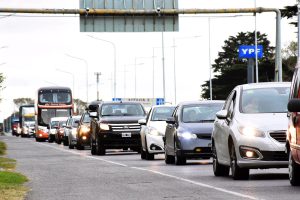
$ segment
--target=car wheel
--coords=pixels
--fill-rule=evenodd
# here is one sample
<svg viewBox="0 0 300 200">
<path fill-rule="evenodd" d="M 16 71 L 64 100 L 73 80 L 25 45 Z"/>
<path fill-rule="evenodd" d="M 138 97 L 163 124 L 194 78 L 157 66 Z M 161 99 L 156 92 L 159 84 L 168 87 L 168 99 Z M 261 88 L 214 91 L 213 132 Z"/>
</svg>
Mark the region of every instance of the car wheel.
<svg viewBox="0 0 300 200">
<path fill-rule="evenodd" d="M 168 164 L 173 164 L 175 160 L 174 161 L 174 156 L 168 155 L 166 145 L 165 146 L 164 150 L 165 148 L 165 163 Z"/>
<path fill-rule="evenodd" d="M 143 147 L 141 147 L 141 158 L 142 160 L 146 159 L 146 153 L 143 149 Z"/>
<path fill-rule="evenodd" d="M 96 148 L 95 144 L 91 138 L 90 147 L 91 145 L 91 153 L 92 155 L 96 155 Z"/>
<path fill-rule="evenodd" d="M 100 142 L 98 137 L 96 137 L 96 154 L 99 155 L 105 155 L 106 151 L 105 153 L 106 150 L 105 149 L 101 144 L 101 142 Z"/>
<path fill-rule="evenodd" d="M 218 163 L 217 152 L 215 146 L 212 147 L 213 157 L 213 171 L 215 176 L 228 176 L 229 174 L 230 167 L 222 165 Z"/>
<path fill-rule="evenodd" d="M 185 165 L 186 163 L 186 157 L 182 156 L 179 156 L 177 153 L 177 151 L 176 142 L 174 138 L 174 152 L 175 156 L 174 157 L 175 161 L 175 165 Z"/>
<path fill-rule="evenodd" d="M 245 168 L 240 168 L 237 163 L 237 159 L 234 145 L 232 143 L 230 150 L 230 165 L 232 176 L 234 180 L 245 180 L 249 179 L 249 169 Z"/>
<path fill-rule="evenodd" d="M 63 145 L 66 146 L 70 145 L 68 143 L 68 138 L 69 137 L 65 136 L 63 141 Z"/>
<path fill-rule="evenodd" d="M 40 142 L 40 139 L 38 138 L 36 138 L 36 142 Z"/>
<path fill-rule="evenodd" d="M 76 149 L 79 150 L 83 150 L 84 148 L 79 142 L 78 140 L 76 144 Z"/>
<path fill-rule="evenodd" d="M 154 154 L 149 153 L 147 145 L 147 140 L 145 137 L 145 145 L 146 149 L 145 154 L 146 160 L 154 160 Z"/>
<path fill-rule="evenodd" d="M 50 143 L 54 143 L 52 142 L 54 141 L 52 135 L 49 134 L 48 138 L 48 142 Z"/>
<path fill-rule="evenodd" d="M 61 140 L 58 138 L 57 137 L 56 142 L 57 144 L 61 144 Z"/>
<path fill-rule="evenodd" d="M 295 162 L 292 155 L 292 153 L 290 150 L 289 157 L 289 176 L 290 184 L 293 186 L 299 186 L 300 184 L 300 165 Z"/>
</svg>

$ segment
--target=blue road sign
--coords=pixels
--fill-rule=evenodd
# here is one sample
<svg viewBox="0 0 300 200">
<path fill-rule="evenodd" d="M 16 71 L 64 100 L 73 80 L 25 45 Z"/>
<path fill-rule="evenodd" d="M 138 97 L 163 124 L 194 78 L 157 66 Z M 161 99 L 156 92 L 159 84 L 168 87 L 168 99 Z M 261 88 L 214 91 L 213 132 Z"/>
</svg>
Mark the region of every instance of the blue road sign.
<svg viewBox="0 0 300 200">
<path fill-rule="evenodd" d="M 119 98 L 112 98 L 112 101 L 121 101 L 123 99 Z"/>
<path fill-rule="evenodd" d="M 165 101 L 164 103 L 164 98 L 156 98 L 156 105 L 164 105 Z"/>
<path fill-rule="evenodd" d="M 239 48 L 239 58 L 255 58 L 255 46 L 253 45 L 240 45 Z M 263 56 L 263 46 L 261 45 L 257 45 L 257 58 L 262 58 Z"/>
</svg>

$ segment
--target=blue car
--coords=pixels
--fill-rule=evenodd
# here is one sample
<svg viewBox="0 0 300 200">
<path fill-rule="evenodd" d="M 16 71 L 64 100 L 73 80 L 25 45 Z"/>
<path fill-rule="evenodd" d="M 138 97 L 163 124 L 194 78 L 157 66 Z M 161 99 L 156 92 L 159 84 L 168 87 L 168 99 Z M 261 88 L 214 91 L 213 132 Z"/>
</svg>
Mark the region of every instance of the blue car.
<svg viewBox="0 0 300 200">
<path fill-rule="evenodd" d="M 166 164 L 170 164 L 174 163 L 177 165 L 181 165 L 186 164 L 186 159 L 208 159 L 212 156 L 211 145 L 211 135 L 213 127 L 213 123 L 217 114 L 215 113 L 222 109 L 224 101 L 216 100 L 211 101 L 202 101 L 184 102 L 179 104 L 176 108 L 171 118 L 167 120 L 167 126 L 165 132 L 165 136 L 164 140 L 165 144 L 165 160 Z"/>
</svg>

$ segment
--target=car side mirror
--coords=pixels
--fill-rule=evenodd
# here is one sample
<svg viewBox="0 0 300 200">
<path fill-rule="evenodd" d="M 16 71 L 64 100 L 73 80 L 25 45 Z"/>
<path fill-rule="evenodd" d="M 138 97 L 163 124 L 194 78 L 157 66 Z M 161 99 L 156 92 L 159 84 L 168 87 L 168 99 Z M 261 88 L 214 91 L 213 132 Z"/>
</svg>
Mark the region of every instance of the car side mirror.
<svg viewBox="0 0 300 200">
<path fill-rule="evenodd" d="M 289 112 L 300 112 L 300 99 L 293 99 L 289 100 L 287 107 Z"/>
<path fill-rule="evenodd" d="M 221 110 L 216 113 L 216 117 L 219 119 L 226 119 L 228 114 L 228 111 L 226 110 Z"/>
<path fill-rule="evenodd" d="M 166 122 L 166 123 L 171 124 L 175 124 L 176 121 L 174 117 L 171 117 L 167 119 Z"/>
<path fill-rule="evenodd" d="M 142 119 L 138 120 L 138 123 L 141 125 L 146 125 L 146 119 Z"/>
<path fill-rule="evenodd" d="M 90 111 L 96 111 L 97 110 L 99 106 L 97 105 L 89 105 L 88 108 Z"/>
<path fill-rule="evenodd" d="M 90 112 L 89 115 L 91 118 L 97 118 L 98 116 L 97 112 Z"/>
</svg>

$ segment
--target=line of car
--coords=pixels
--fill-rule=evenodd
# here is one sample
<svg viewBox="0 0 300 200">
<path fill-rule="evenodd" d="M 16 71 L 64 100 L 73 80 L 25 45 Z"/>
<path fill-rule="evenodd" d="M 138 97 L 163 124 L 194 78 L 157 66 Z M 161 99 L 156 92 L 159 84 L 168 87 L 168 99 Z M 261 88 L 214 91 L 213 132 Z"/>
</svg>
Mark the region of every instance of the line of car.
<svg viewBox="0 0 300 200">
<path fill-rule="evenodd" d="M 49 143 L 55 140 L 58 144 L 62 142 L 71 149 L 75 147 L 79 150 L 89 147 L 92 155 L 105 155 L 107 149 L 130 149 L 141 154 L 141 160 L 153 160 L 156 154 L 165 154 L 165 164 L 185 165 L 188 159 L 213 159 L 212 167 L 215 176 L 229 176 L 230 170 L 233 180 L 249 179 L 250 169 L 284 168 L 288 167 L 291 185 L 300 185 L 300 141 L 298 131 L 300 127 L 300 101 L 292 98 L 299 98 L 300 81 L 294 76 L 292 86 L 290 82 L 278 83 L 263 83 L 245 84 L 236 86 L 229 95 L 226 101 L 214 100 L 183 102 L 175 106 L 169 105 L 153 106 L 148 113 L 139 102 L 95 102 L 89 105 L 88 110 L 80 116 L 72 116 L 59 122 L 55 118 L 51 124 L 56 130 L 53 136 L 49 136 Z"/>
</svg>

